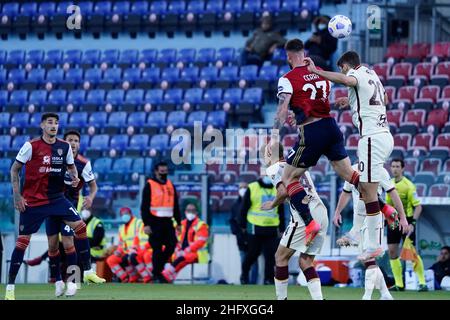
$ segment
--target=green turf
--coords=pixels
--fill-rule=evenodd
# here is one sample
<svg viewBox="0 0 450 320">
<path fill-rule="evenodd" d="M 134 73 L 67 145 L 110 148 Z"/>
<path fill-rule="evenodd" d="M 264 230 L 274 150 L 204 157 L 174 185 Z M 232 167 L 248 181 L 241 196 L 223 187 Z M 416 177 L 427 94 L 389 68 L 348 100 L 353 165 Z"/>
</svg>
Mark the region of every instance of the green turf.
<svg viewBox="0 0 450 320">
<path fill-rule="evenodd" d="M 246 286 L 234 285 L 173 285 L 151 284 L 124 284 L 110 283 L 103 285 L 83 285 L 75 297 L 71 298 L 62 297 L 57 299 L 106 300 L 118 300 L 122 299 L 141 300 L 149 299 L 154 300 L 160 299 L 167 300 L 211 300 L 267 300 L 274 299 L 275 292 L 273 286 L 251 285 Z M 32 284 L 24 285 L 18 284 L 16 287 L 16 300 L 26 299 L 41 300 L 56 299 L 54 296 L 54 286 L 45 284 Z M 363 294 L 363 288 L 345 288 L 323 287 L 324 298 L 330 300 L 360 300 Z M 450 300 L 450 292 L 446 291 L 435 291 L 422 293 L 411 291 L 404 292 L 392 292 L 393 295 L 396 300 Z M 310 298 L 307 288 L 298 286 L 289 286 L 289 300 L 309 300 Z M 373 299 L 379 299 L 379 292 L 374 292 Z M 1 295 L 4 294 L 5 286 L 0 284 Z"/>
</svg>

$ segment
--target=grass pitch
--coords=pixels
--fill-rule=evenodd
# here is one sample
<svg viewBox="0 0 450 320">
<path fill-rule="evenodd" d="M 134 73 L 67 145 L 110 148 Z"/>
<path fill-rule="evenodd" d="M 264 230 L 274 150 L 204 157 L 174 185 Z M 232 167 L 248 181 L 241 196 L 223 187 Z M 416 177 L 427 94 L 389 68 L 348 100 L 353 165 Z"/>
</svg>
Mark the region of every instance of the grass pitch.
<svg viewBox="0 0 450 320">
<path fill-rule="evenodd" d="M 238 285 L 179 285 L 157 284 L 128 284 L 108 283 L 103 285 L 83 285 L 75 297 L 69 298 L 64 297 L 56 298 L 54 294 L 54 284 L 17 284 L 15 292 L 17 300 L 140 300 L 275 300 L 275 286 L 251 285 L 242 286 Z M 364 292 L 363 288 L 345 288 L 323 287 L 324 298 L 328 300 L 360 300 Z M 450 291 L 415 292 L 410 291 L 392 293 L 395 300 L 450 300 Z M 311 300 L 306 287 L 289 286 L 289 300 Z M 5 285 L 0 285 L 0 299 L 2 299 L 5 291 Z M 374 300 L 380 298 L 377 289 L 372 296 Z"/>
</svg>

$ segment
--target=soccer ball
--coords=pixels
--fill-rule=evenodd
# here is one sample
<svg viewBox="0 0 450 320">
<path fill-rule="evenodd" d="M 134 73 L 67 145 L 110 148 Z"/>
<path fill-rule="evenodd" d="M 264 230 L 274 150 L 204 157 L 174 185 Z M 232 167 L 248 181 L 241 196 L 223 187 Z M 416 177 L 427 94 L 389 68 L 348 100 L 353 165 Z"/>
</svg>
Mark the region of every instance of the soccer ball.
<svg viewBox="0 0 450 320">
<path fill-rule="evenodd" d="M 351 20 L 347 17 L 343 15 L 336 15 L 329 21 L 328 26 L 329 33 L 334 37 L 340 39 L 348 37 L 352 31 L 352 24 Z"/>
</svg>

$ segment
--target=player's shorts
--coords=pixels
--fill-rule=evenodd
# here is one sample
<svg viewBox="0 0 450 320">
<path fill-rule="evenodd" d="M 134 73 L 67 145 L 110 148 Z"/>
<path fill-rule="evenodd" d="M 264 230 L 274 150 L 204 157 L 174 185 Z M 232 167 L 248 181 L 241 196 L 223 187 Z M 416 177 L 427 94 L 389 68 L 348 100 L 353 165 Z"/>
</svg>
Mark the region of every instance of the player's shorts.
<svg viewBox="0 0 450 320">
<path fill-rule="evenodd" d="M 391 230 L 388 227 L 387 234 L 387 243 L 390 244 L 400 244 L 401 240 L 405 240 L 407 234 L 403 234 L 399 227 L 395 228 L 397 229 Z M 414 226 L 414 231 L 409 236 L 414 246 L 416 242 L 416 229 Z M 412 218 L 408 217 L 407 220 L 409 224 L 412 223 Z"/>
<path fill-rule="evenodd" d="M 43 205 L 34 207 L 26 207 L 24 212 L 20 213 L 19 234 L 22 235 L 29 235 L 37 232 L 44 221 L 48 217 L 53 217 L 60 220 L 60 224 L 63 220 L 70 221 L 77 221 L 81 219 L 76 210 L 72 205 L 66 198 L 63 197 L 58 199 L 53 200 L 48 204 Z M 59 233 L 60 225 L 58 225 L 57 232 L 53 234 Z M 47 229 L 47 234 L 49 234 Z"/>
<path fill-rule="evenodd" d="M 308 168 L 316 165 L 320 157 L 324 155 L 331 161 L 338 161 L 348 157 L 345 147 L 343 136 L 334 118 L 330 117 L 331 118 L 324 118 L 314 122 L 299 126 L 299 139 L 295 145 L 290 151 L 286 162 L 291 165 L 298 168 Z"/>
<path fill-rule="evenodd" d="M 312 255 L 316 255 L 320 254 L 322 247 L 324 243 L 328 227 L 328 216 L 326 207 L 322 204 L 318 204 L 316 207 L 311 210 L 312 217 L 321 225 L 321 229 L 310 245 L 306 247 L 305 230 L 305 226 L 302 220 L 299 224 L 299 222 L 291 222 L 286 229 L 280 241 L 280 245 L 300 252 L 305 254 Z"/>
<path fill-rule="evenodd" d="M 360 238 L 359 245 L 358 245 L 360 253 L 362 253 L 374 246 L 370 246 L 367 223 L 367 218 L 366 218 L 360 231 Z M 376 215 L 379 219 L 376 232 L 377 232 L 377 243 L 378 247 L 382 247 L 383 227 L 383 214 Z"/>
<path fill-rule="evenodd" d="M 388 161 L 394 146 L 393 138 L 389 131 L 361 137 L 358 143 L 359 170 L 361 174 L 360 179 L 361 182 L 379 182 L 383 179 L 382 174 L 382 170 L 386 161 Z"/>
<path fill-rule="evenodd" d="M 59 233 L 63 236 L 73 236 L 74 232 L 72 228 L 64 223 L 65 222 L 61 222 L 61 219 L 56 217 L 48 217 L 45 221 L 46 227 L 46 231 L 47 235 L 54 235 Z"/>
</svg>

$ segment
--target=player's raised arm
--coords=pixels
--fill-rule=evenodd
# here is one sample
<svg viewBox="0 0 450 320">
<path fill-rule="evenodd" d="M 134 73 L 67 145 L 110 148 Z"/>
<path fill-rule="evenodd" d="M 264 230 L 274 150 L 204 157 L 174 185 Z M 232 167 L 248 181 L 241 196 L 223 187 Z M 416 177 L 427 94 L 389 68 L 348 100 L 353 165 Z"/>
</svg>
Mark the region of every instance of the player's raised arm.
<svg viewBox="0 0 450 320">
<path fill-rule="evenodd" d="M 394 189 L 392 189 L 388 192 L 389 196 L 391 199 L 395 209 L 396 209 L 399 214 L 400 220 L 400 226 L 403 233 L 407 233 L 408 229 L 408 224 L 405 213 L 404 208 L 398 193 L 394 186 Z"/>
<path fill-rule="evenodd" d="M 280 93 L 278 96 L 279 101 L 278 104 L 277 112 L 275 117 L 274 124 L 273 128 L 276 129 L 280 130 L 285 122 L 288 116 L 288 108 L 291 97 L 291 94 L 287 93 Z"/>
<path fill-rule="evenodd" d="M 353 87 L 357 85 L 357 83 L 358 83 L 356 78 L 352 76 L 348 76 L 341 73 L 335 72 L 326 71 L 317 69 L 312 59 L 308 57 L 307 56 L 304 60 L 305 62 L 308 66 L 308 71 L 309 71 L 329 80 L 335 83 L 339 83 L 349 87 Z"/>
</svg>

